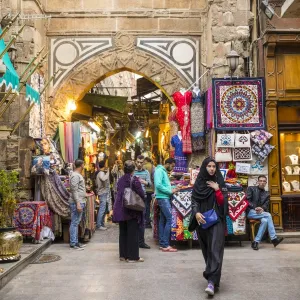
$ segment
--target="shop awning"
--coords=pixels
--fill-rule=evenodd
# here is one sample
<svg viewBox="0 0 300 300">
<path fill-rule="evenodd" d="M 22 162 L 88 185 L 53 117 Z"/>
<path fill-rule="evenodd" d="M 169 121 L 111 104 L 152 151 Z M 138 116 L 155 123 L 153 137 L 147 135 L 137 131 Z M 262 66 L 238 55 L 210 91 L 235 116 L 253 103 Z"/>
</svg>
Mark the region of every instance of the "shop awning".
<svg viewBox="0 0 300 300">
<path fill-rule="evenodd" d="M 102 107 L 117 111 L 117 112 L 124 113 L 127 105 L 127 97 L 115 96 L 106 95 L 92 94 L 86 94 L 82 100 L 83 102 L 93 106 Z"/>
<path fill-rule="evenodd" d="M 3 57 L 2 60 L 5 65 L 7 69 L 6 72 L 3 77 L 0 77 L 0 87 L 5 86 L 5 91 L 6 91 L 11 87 L 13 92 L 18 92 L 19 84 L 19 77 L 12 63 L 8 54 L 7 52 Z M 0 41 L 0 54 L 4 50 L 6 46 L 4 41 L 2 38 Z M 2 33 L 2 29 L 0 27 L 0 34 Z"/>
</svg>

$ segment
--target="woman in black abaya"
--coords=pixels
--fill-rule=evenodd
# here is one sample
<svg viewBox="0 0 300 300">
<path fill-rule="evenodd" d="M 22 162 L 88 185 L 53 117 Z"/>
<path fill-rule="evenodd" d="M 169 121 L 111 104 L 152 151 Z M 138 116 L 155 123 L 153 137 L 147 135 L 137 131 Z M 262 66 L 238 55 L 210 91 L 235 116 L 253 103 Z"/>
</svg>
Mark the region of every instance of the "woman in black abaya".
<svg viewBox="0 0 300 300">
<path fill-rule="evenodd" d="M 219 287 L 220 281 L 224 250 L 225 236 L 225 218 L 227 211 L 227 191 L 222 174 L 220 172 L 216 162 L 214 159 L 209 157 L 204 160 L 194 186 L 192 194 L 192 213 L 189 231 L 193 231 L 196 229 L 199 240 L 206 265 L 206 269 L 203 273 L 204 278 L 208 281 L 208 285 L 205 291 L 208 295 L 214 295 L 215 287 Z M 206 223 L 203 213 L 214 208 L 215 209 L 219 222 L 205 230 L 200 225 Z"/>
</svg>

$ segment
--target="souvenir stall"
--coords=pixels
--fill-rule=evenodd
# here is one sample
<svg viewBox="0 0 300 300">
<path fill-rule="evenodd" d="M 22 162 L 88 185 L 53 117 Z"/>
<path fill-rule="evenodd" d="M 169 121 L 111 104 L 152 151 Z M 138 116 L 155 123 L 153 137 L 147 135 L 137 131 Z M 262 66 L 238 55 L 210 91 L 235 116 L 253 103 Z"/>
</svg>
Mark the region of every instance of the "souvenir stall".
<svg viewBox="0 0 300 300">
<path fill-rule="evenodd" d="M 248 204 L 246 197 L 246 190 L 248 186 L 257 185 L 257 180 L 259 175 L 264 175 L 268 176 L 268 156 L 275 146 L 269 145 L 269 141 L 272 136 L 269 132 L 265 131 L 265 120 L 264 103 L 265 97 L 264 78 L 252 78 L 250 79 L 213 79 L 213 88 L 207 92 L 207 122 L 206 126 L 210 133 L 209 151 L 215 158 L 218 163 L 225 180 L 228 191 L 229 214 L 226 218 L 228 235 L 246 235 L 246 211 Z M 213 106 L 213 110 L 209 108 Z"/>
<path fill-rule="evenodd" d="M 188 91 L 184 89 L 174 93 L 173 98 L 176 105 L 172 107 L 168 117 L 170 132 L 170 157 L 173 157 L 176 161 L 174 170 L 170 175 L 171 184 L 173 188 L 180 187 L 180 191 L 172 196 L 171 200 L 172 208 L 172 218 L 171 241 L 189 241 L 190 247 L 192 240 L 197 240 L 197 236 L 196 232 L 192 233 L 188 231 L 188 227 L 191 214 L 191 201 L 192 187 L 198 174 L 200 165 L 194 165 L 192 169 L 188 167 L 188 161 L 192 154 L 200 157 L 204 154 L 205 148 L 205 131 L 204 96 L 198 87 L 194 87 L 193 91 Z M 153 201 L 153 235 L 155 239 L 158 239 L 159 208 L 156 201 Z"/>
</svg>

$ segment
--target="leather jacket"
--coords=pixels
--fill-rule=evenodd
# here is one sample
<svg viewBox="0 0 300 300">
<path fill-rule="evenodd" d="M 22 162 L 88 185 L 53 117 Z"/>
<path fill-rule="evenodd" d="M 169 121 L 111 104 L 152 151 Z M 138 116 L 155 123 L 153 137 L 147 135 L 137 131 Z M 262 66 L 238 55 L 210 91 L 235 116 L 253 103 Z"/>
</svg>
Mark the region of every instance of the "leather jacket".
<svg viewBox="0 0 300 300">
<path fill-rule="evenodd" d="M 269 211 L 269 207 L 270 195 L 268 191 L 262 190 L 264 191 L 260 190 L 257 186 L 252 186 L 247 188 L 247 199 L 249 203 L 247 210 L 248 213 L 250 209 L 255 209 L 256 207 L 260 207 L 264 209 L 263 210 L 267 212 Z"/>
</svg>

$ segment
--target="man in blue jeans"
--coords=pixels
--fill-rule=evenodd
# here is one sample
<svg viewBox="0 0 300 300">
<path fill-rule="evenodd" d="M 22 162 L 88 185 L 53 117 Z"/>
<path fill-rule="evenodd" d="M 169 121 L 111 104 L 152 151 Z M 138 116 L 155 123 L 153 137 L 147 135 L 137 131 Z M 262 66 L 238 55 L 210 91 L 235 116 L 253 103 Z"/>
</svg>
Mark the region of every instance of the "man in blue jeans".
<svg viewBox="0 0 300 300">
<path fill-rule="evenodd" d="M 110 191 L 109 171 L 105 166 L 105 161 L 100 161 L 99 163 L 99 167 L 100 171 L 97 175 L 96 180 L 97 193 L 100 201 L 98 214 L 96 228 L 100 230 L 107 230 L 107 228 L 105 225 L 105 218 L 106 206 L 108 199 Z"/>
<path fill-rule="evenodd" d="M 156 167 L 154 176 L 155 192 L 157 201 L 160 208 L 159 233 L 159 241 L 160 249 L 164 252 L 177 252 L 177 249 L 170 247 L 171 221 L 172 223 L 171 205 L 170 198 L 172 194 L 176 193 L 179 189 L 173 189 L 172 191 L 170 180 L 167 172 L 171 172 L 175 166 L 175 159 L 170 158 L 165 161 L 165 166 L 159 165 Z"/>
<path fill-rule="evenodd" d="M 261 241 L 264 234 L 268 227 L 268 232 L 271 240 L 274 246 L 275 247 L 284 240 L 276 236 L 276 232 L 274 226 L 271 214 L 268 212 L 269 208 L 269 204 L 270 196 L 269 192 L 265 191 L 265 187 L 267 183 L 267 177 L 264 175 L 260 175 L 258 178 L 258 186 L 248 187 L 247 192 L 247 199 L 249 203 L 247 210 L 248 214 L 247 217 L 250 219 L 256 219 L 261 221 L 260 226 L 257 234 L 254 241 L 252 242 L 251 246 L 253 250 L 259 250 L 258 246 Z"/>
<path fill-rule="evenodd" d="M 74 172 L 70 175 L 70 196 L 69 201 L 71 213 L 70 236 L 70 249 L 77 250 L 84 250 L 85 245 L 78 242 L 78 226 L 81 220 L 84 208 L 86 204 L 86 191 L 84 178 L 81 174 L 83 170 L 84 166 L 84 162 L 79 159 L 75 161 L 75 168 Z"/>
</svg>

